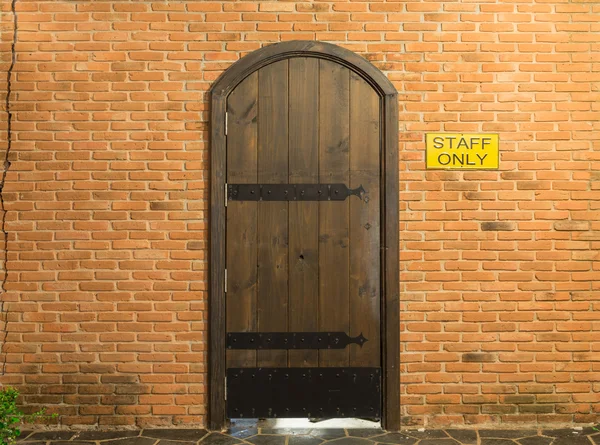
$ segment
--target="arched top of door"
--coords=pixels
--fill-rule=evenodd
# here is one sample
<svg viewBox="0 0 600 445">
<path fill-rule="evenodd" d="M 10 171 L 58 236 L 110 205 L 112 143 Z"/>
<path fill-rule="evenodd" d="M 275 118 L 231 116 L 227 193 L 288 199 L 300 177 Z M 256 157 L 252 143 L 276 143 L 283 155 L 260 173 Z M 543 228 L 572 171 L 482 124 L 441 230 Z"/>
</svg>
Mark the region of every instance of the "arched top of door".
<svg viewBox="0 0 600 445">
<path fill-rule="evenodd" d="M 343 65 L 359 75 L 375 89 L 380 96 L 394 96 L 398 93 L 390 80 L 377 68 L 368 61 L 354 52 L 333 44 L 317 41 L 306 41 L 298 40 L 273 44 L 254 51 L 239 60 L 223 73 L 212 86 L 211 93 L 218 96 L 226 96 L 245 78 L 262 67 L 278 61 L 295 57 L 313 57 L 328 60 Z"/>
</svg>

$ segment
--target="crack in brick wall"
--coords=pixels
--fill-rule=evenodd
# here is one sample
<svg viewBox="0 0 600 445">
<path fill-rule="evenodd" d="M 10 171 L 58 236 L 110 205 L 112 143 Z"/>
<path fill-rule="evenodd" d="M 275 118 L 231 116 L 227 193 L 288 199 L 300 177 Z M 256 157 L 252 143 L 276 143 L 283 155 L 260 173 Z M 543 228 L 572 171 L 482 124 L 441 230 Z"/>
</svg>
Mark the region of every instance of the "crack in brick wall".
<svg viewBox="0 0 600 445">
<path fill-rule="evenodd" d="M 4 153 L 4 159 L 2 172 L 0 176 L 0 211 L 1 215 L 0 230 L 3 236 L 2 244 L 3 248 L 2 269 L 2 275 L 0 281 L 0 290 L 2 294 L 0 298 L 0 359 L 2 364 L 0 374 L 4 376 L 6 364 L 6 356 L 3 352 L 8 329 L 8 318 L 5 308 L 5 303 L 4 299 L 6 291 L 7 270 L 6 265 L 8 254 L 8 234 L 6 230 L 6 210 L 3 192 L 7 174 L 11 164 L 10 159 L 10 155 L 12 143 L 12 112 L 11 108 L 12 74 L 16 59 L 16 46 L 18 33 L 16 5 L 17 0 L 10 1 L 10 13 L 12 16 L 12 40 L 10 44 L 9 65 L 6 71 L 6 84 L 4 110 L 6 114 L 6 139 Z M 0 13 L 4 16 L 4 10 Z"/>
</svg>

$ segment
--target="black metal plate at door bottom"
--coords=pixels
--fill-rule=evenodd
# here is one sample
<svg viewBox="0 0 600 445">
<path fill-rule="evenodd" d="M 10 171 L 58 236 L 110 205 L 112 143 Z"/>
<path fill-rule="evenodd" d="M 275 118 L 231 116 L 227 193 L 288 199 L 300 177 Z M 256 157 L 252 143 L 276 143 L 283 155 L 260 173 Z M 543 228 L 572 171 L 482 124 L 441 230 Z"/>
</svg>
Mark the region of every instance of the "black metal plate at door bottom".
<svg viewBox="0 0 600 445">
<path fill-rule="evenodd" d="M 337 201 L 343 201 L 349 196 L 354 195 L 362 199 L 366 192 L 362 185 L 354 189 L 350 189 L 344 184 L 338 184 L 227 184 L 227 199 L 230 201 Z"/>
<path fill-rule="evenodd" d="M 361 334 L 355 337 L 350 337 L 346 332 L 267 332 L 263 333 L 251 332 L 232 332 L 227 334 L 227 349 L 277 349 L 281 350 L 296 349 L 344 349 L 350 344 L 356 344 L 361 347 L 368 340 Z"/>
<path fill-rule="evenodd" d="M 227 368 L 226 399 L 228 418 L 319 418 L 340 417 L 381 418 L 381 368 L 358 368 Z"/>
</svg>

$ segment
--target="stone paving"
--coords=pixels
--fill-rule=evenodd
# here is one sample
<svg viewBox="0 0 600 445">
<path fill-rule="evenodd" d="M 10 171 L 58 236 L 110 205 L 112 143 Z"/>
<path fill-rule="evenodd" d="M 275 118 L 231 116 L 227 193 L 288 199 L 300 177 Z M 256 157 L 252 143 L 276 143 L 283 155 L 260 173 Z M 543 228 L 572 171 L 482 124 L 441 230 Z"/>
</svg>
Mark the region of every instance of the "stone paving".
<svg viewBox="0 0 600 445">
<path fill-rule="evenodd" d="M 209 431 L 202 429 L 147 429 L 136 431 L 44 431 L 38 432 L 24 431 L 19 439 L 19 445 L 220 445 L 319 445 L 323 444 L 332 445 L 465 445 L 600 445 L 600 426 L 579 428 L 559 429 L 446 429 L 408 430 L 397 433 L 388 433 L 380 429 L 287 429 L 259 428 L 251 426 L 236 426 L 222 433 Z"/>
</svg>

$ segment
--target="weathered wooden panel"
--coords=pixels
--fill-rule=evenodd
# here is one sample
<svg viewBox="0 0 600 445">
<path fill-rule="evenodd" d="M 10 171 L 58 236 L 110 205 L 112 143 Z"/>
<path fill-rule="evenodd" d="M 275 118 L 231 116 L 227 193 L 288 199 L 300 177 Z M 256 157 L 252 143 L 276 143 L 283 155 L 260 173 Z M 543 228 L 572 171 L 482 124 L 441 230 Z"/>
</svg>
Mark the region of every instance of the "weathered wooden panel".
<svg viewBox="0 0 600 445">
<path fill-rule="evenodd" d="M 318 315 L 320 331 L 349 331 L 349 200 L 341 202 L 319 202 L 319 308 Z M 320 60 L 319 129 L 319 178 L 321 182 L 330 183 L 336 182 L 349 183 L 349 71 L 346 67 L 329 61 Z M 350 353 L 346 350 L 319 351 L 319 366 L 348 366 Z"/>
<path fill-rule="evenodd" d="M 226 261 L 228 273 L 228 286 L 226 297 L 227 318 L 226 323 L 227 331 L 255 331 L 257 327 L 257 276 L 256 269 L 257 247 L 257 202 L 230 202 L 227 208 L 227 224 Z M 228 153 L 227 172 L 227 183 L 257 183 L 257 143 L 258 73 L 253 73 L 238 86 L 229 97 L 227 105 L 228 123 L 227 149 Z M 227 351 L 227 367 L 256 367 L 256 351 Z"/>
<path fill-rule="evenodd" d="M 258 202 L 258 249 L 257 253 L 258 293 L 257 299 L 258 321 L 257 328 L 259 332 L 268 332 L 287 331 L 288 327 L 288 202 Z M 288 59 L 265 66 L 258 71 L 258 182 L 278 184 L 288 182 Z M 264 367 L 287 366 L 287 351 L 269 350 L 257 352 L 257 366 Z"/>
<path fill-rule="evenodd" d="M 289 331 L 318 331 L 319 262 L 318 258 L 319 202 L 289 202 L 289 227 L 290 235 L 289 258 Z M 290 76 L 289 117 L 289 183 L 318 183 L 319 160 L 318 141 L 319 119 L 319 60 L 314 58 L 294 58 L 289 61 Z M 301 351 L 289 351 L 289 367 L 318 366 L 318 351 L 303 350 Z"/>
<path fill-rule="evenodd" d="M 380 366 L 380 311 L 381 299 L 380 276 L 380 137 L 380 99 L 376 92 L 359 76 L 352 72 L 350 82 L 350 184 L 352 188 L 362 185 L 367 192 L 363 200 L 350 199 L 350 290 L 349 294 L 350 326 L 351 337 L 362 334 L 369 340 L 361 347 L 350 346 L 350 366 Z"/>
</svg>

